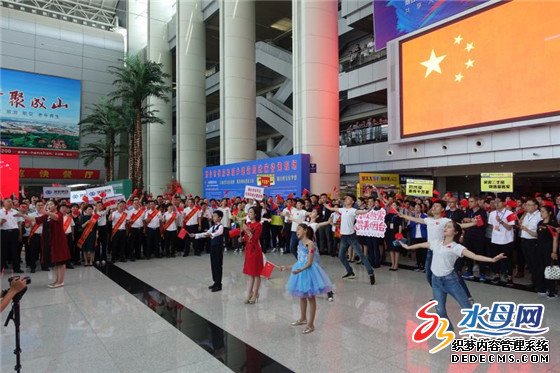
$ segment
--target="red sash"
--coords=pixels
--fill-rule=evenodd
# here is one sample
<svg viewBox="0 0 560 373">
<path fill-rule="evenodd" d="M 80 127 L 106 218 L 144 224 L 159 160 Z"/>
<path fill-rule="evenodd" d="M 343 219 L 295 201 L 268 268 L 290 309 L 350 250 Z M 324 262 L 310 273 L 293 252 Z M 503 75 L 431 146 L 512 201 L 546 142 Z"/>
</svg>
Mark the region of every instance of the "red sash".
<svg viewBox="0 0 560 373">
<path fill-rule="evenodd" d="M 198 207 L 194 207 L 185 218 L 185 225 L 199 210 L 199 208 Z"/>
<path fill-rule="evenodd" d="M 146 210 L 145 206 L 144 208 L 143 206 L 141 209 L 136 212 L 136 213 L 132 215 L 130 220 L 129 223 L 130 226 L 136 222 L 140 216 L 142 216 Z"/>
<path fill-rule="evenodd" d="M 66 216 L 66 221 L 64 221 L 63 225 L 63 229 L 66 235 L 66 232 L 70 225 L 72 221 L 72 217 L 68 216 Z"/>
<path fill-rule="evenodd" d="M 99 215 L 95 214 L 91 218 L 88 222 L 86 227 L 81 236 L 77 244 L 77 247 L 81 249 L 83 245 L 93 230 L 93 229 L 99 218 Z"/>
<path fill-rule="evenodd" d="M 42 223 L 38 224 L 36 223 L 32 228 L 30 232 L 29 238 L 30 237 L 32 237 L 36 232 L 41 225 L 42 227 Z"/>
<path fill-rule="evenodd" d="M 153 212 L 148 215 L 148 218 L 146 222 L 146 225 L 148 225 L 159 212 L 159 210 L 155 209 Z"/>
<path fill-rule="evenodd" d="M 113 227 L 111 234 L 111 239 L 114 236 L 126 219 L 127 215 L 124 211 L 119 219 Z"/>
<path fill-rule="evenodd" d="M 176 217 L 176 212 L 173 212 L 170 218 L 164 225 L 162 229 L 162 233 L 166 231 L 169 226 L 175 221 Z"/>
</svg>

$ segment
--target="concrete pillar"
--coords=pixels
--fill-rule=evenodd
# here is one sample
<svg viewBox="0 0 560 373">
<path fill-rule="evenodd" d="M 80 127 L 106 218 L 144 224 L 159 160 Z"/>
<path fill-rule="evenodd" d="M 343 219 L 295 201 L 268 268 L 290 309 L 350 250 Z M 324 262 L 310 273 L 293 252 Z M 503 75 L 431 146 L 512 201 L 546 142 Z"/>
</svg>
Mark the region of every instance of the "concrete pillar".
<svg viewBox="0 0 560 373">
<path fill-rule="evenodd" d="M 205 58 L 206 51 L 205 38 L 205 26 L 203 16 L 201 0 L 177 1 L 177 34 L 176 62 L 177 70 L 177 129 L 176 133 L 177 145 L 177 176 L 186 194 L 202 195 L 202 169 L 206 164 L 206 125 Z"/>
<path fill-rule="evenodd" d="M 273 137 L 269 137 L 266 142 L 266 152 L 272 152 L 274 149 L 275 145 L 275 141 Z"/>
<path fill-rule="evenodd" d="M 220 122 L 220 156 L 221 164 L 226 164 L 256 159 L 256 68 L 255 45 L 255 0 L 220 0 Z"/>
<path fill-rule="evenodd" d="M 158 110 L 157 116 L 163 120 L 164 124 L 150 124 L 147 129 L 146 157 L 144 161 L 146 165 L 145 184 L 148 190 L 155 195 L 161 193 L 165 188 L 166 184 L 170 182 L 172 175 L 172 93 L 168 92 L 169 102 L 166 103 L 160 99 L 150 98 L 148 102 L 152 110 Z M 163 71 L 171 76 L 173 67 L 172 55 L 169 49 L 167 30 L 167 23 L 171 20 L 174 0 L 150 0 L 148 4 L 148 36 L 147 59 L 163 64 Z M 172 84 L 170 76 L 166 83 L 170 88 Z"/>
<path fill-rule="evenodd" d="M 317 173 L 311 174 L 311 191 L 316 192 L 327 192 L 340 184 L 339 156 L 339 101 L 338 68 L 338 9 L 336 0 L 292 0 L 293 37 L 293 104 L 294 154 L 306 153 L 311 155 L 311 162 L 317 163 Z"/>
</svg>

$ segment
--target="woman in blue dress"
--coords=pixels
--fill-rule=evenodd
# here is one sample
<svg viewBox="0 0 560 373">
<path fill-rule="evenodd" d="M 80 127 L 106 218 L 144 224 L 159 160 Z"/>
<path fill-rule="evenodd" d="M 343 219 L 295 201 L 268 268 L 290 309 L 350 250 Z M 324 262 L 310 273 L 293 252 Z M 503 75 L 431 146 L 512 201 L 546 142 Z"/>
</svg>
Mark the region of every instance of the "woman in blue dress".
<svg viewBox="0 0 560 373">
<path fill-rule="evenodd" d="M 316 296 L 330 292 L 333 287 L 329 277 L 319 264 L 315 254 L 316 250 L 313 240 L 314 234 L 313 229 L 305 224 L 299 224 L 296 233 L 299 240 L 298 249 L 298 259 L 296 263 L 291 266 L 282 266 L 281 270 L 287 269 L 291 268 L 292 272 L 288 280 L 286 287 L 288 292 L 294 296 L 300 299 L 300 308 L 301 314 L 299 319 L 290 325 L 294 326 L 307 325 L 302 334 L 307 334 L 313 332 L 315 328 L 314 323 L 316 312 Z M 309 317 L 307 317 L 307 307 L 308 303 L 310 308 Z"/>
</svg>

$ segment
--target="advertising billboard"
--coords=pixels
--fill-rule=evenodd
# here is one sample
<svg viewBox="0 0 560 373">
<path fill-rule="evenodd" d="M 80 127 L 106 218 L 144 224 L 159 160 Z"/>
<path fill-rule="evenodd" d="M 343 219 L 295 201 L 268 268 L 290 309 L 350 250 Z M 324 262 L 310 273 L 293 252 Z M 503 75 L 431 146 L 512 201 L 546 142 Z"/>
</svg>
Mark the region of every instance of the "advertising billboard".
<svg viewBox="0 0 560 373">
<path fill-rule="evenodd" d="M 6 69 L 0 69 L 0 138 L 1 150 L 3 154 L 15 154 L 31 156 L 43 156 L 75 158 L 79 158 L 79 128 L 81 101 L 81 81 L 76 80 Z"/>
<path fill-rule="evenodd" d="M 400 120 L 402 138 L 440 132 L 552 116 L 560 114 L 558 99 L 560 95 L 560 76 L 557 72 L 560 59 L 560 41 L 558 23 L 560 16 L 560 2 L 511 1 L 490 6 L 413 36 L 399 40 Z"/>
<path fill-rule="evenodd" d="M 226 197 L 231 198 L 245 195 L 245 186 L 263 187 L 266 195 L 271 196 L 280 195 L 284 197 L 290 194 L 301 196 L 304 189 L 310 189 L 310 174 L 309 170 L 310 158 L 308 154 L 293 155 L 238 163 L 220 166 L 206 167 L 203 170 L 204 197 L 217 199 Z"/>
<path fill-rule="evenodd" d="M 437 1 L 431 0 L 375 0 L 373 3 L 375 46 L 376 50 L 380 50 L 385 48 L 388 41 L 395 39 L 408 33 L 412 32 L 481 4 L 489 0 L 441 0 Z"/>
</svg>

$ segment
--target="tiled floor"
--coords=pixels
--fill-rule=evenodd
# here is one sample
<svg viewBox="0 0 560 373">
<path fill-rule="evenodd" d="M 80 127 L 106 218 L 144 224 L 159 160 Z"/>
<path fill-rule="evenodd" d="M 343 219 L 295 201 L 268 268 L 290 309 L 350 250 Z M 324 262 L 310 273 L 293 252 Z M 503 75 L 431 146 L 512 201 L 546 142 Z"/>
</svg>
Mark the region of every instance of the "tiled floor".
<svg viewBox="0 0 560 373">
<path fill-rule="evenodd" d="M 216 325 L 292 370 L 298 372 L 446 372 L 503 372 L 516 371 L 531 372 L 560 371 L 560 303 L 558 299 L 550 301 L 529 292 L 469 282 L 469 287 L 477 302 L 489 306 L 494 300 L 546 304 L 544 325 L 552 329 L 546 336 L 551 343 L 550 365 L 453 365 L 449 363 L 449 349 L 431 356 L 427 351 L 435 342 L 419 345 L 411 343 L 411 333 L 418 324 L 415 311 L 431 298 L 431 291 L 422 274 L 406 270 L 391 272 L 385 267 L 376 270 L 377 285 L 370 286 L 364 268 L 354 268 L 358 276 L 355 280 L 342 281 L 343 268 L 336 258 L 322 257 L 323 265 L 336 285 L 335 301 L 330 303 L 324 298 L 319 299 L 316 331 L 308 335 L 301 335 L 301 329 L 288 325 L 299 316 L 299 305 L 284 290 L 287 273 L 274 272 L 272 280 L 264 280 L 259 303 L 255 305 L 243 305 L 245 279 L 241 272 L 243 255 L 227 254 L 224 259 L 224 290 L 213 294 L 206 289 L 211 282 L 209 256 L 151 260 L 123 263 L 120 267 Z M 22 340 L 24 372 L 214 372 L 229 371 L 224 365 L 165 320 L 182 316 L 168 312 L 170 299 L 155 299 L 155 312 L 94 268 L 82 268 L 68 271 L 67 285 L 62 289 L 50 290 L 46 288 L 48 278 L 45 272 L 34 274 L 32 286 L 22 301 Z M 2 372 L 13 370 L 15 358 L 12 353 L 14 340 L 12 325 L 2 329 Z M 277 264 L 289 264 L 294 259 L 288 255 L 269 254 L 267 258 Z M 453 300 L 448 300 L 450 318 L 456 323 L 460 317 L 458 306 Z M 179 328 L 194 328 L 185 317 Z M 5 278 L 1 285 L 8 286 Z"/>
</svg>

